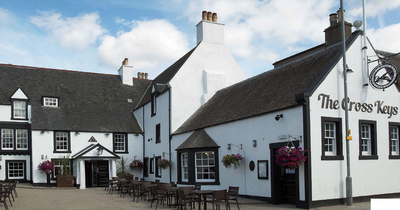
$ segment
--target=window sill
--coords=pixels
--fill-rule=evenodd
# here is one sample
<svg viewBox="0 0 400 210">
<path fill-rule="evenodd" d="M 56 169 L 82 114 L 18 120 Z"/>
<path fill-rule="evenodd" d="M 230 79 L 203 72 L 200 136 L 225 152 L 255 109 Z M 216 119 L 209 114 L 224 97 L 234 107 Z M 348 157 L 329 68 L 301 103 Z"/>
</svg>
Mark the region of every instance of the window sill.
<svg viewBox="0 0 400 210">
<path fill-rule="evenodd" d="M 359 156 L 359 160 L 377 160 L 378 158 L 378 156 L 376 155 L 361 155 L 363 156 Z"/>
<path fill-rule="evenodd" d="M 400 159 L 400 155 L 389 155 L 389 159 Z"/>
<path fill-rule="evenodd" d="M 321 160 L 344 160 L 344 156 L 342 155 L 340 156 L 321 156 Z"/>
<path fill-rule="evenodd" d="M 53 153 L 71 153 L 71 151 L 53 151 Z"/>
</svg>

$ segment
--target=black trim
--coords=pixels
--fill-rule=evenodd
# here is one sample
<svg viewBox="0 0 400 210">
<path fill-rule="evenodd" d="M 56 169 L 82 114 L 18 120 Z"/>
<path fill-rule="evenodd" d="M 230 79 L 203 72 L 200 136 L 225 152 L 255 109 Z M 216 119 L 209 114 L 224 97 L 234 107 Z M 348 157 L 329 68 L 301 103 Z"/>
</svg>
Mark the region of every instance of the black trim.
<svg viewBox="0 0 400 210">
<path fill-rule="evenodd" d="M 322 157 L 321 155 L 321 160 L 344 160 L 343 152 L 342 129 L 342 118 L 322 117 L 321 118 L 321 151 Z M 325 135 L 325 123 L 326 123 L 329 122 L 335 123 L 336 129 L 336 138 L 335 142 L 336 146 L 336 155 L 332 156 L 326 156 L 325 154 L 325 150 L 324 146 L 325 142 L 324 143 Z"/>
<path fill-rule="evenodd" d="M 150 158 L 150 174 L 154 174 L 154 162 L 155 158 Z"/>
<path fill-rule="evenodd" d="M 69 131 L 54 131 L 53 134 L 53 145 L 54 145 L 53 149 L 54 149 L 53 153 L 71 153 L 71 136 Z M 59 133 L 57 132 L 68 133 L 68 150 L 66 151 L 57 151 L 56 146 L 56 133 Z"/>
<path fill-rule="evenodd" d="M 144 177 L 148 177 L 149 175 L 149 159 L 148 157 L 144 157 L 144 162 L 143 175 Z"/>
<path fill-rule="evenodd" d="M 177 171 L 178 179 L 177 183 L 179 184 L 190 185 L 196 184 L 209 185 L 220 185 L 219 172 L 219 156 L 218 147 L 214 147 L 210 148 L 204 148 L 188 149 L 178 150 L 177 153 Z M 206 151 L 210 151 L 214 152 L 215 164 L 215 182 L 196 182 L 195 165 L 196 167 L 195 160 L 195 153 L 198 152 L 208 152 Z M 187 183 L 182 181 L 181 160 L 181 154 L 183 153 L 188 153 L 188 179 Z"/>
<path fill-rule="evenodd" d="M 391 159 L 400 159 L 400 152 L 399 150 L 399 154 L 395 155 L 392 155 L 391 138 L 391 127 L 397 127 L 398 129 L 398 139 L 400 136 L 400 123 L 394 122 L 389 122 L 389 133 L 388 131 L 389 135 L 389 154 L 388 158 Z M 396 143 L 400 144 L 400 138 L 399 141 Z M 398 145 L 398 149 L 400 149 L 400 145 Z"/>
<path fill-rule="evenodd" d="M 312 164 L 311 162 L 312 152 L 308 152 L 307 155 L 308 156 L 306 162 L 304 163 L 305 191 L 305 201 L 297 201 L 297 205 L 295 206 L 302 208 L 309 208 L 309 206 L 312 201 L 312 175 L 311 170 Z M 307 150 L 312 151 L 311 144 L 311 130 L 310 117 L 311 113 L 310 106 L 310 101 L 309 94 L 304 94 L 303 109 L 303 124 L 304 146 L 304 150 Z"/>
<path fill-rule="evenodd" d="M 257 163 L 257 171 L 258 179 L 267 179 L 268 181 L 269 177 L 269 161 L 267 160 L 258 160 Z M 262 162 L 266 163 L 266 177 L 260 177 L 260 171 L 259 167 L 261 161 Z"/>
<path fill-rule="evenodd" d="M 11 120 L 28 120 L 28 100 L 26 99 L 11 99 Z M 25 117 L 23 118 L 15 118 L 14 115 L 14 102 L 18 102 L 16 101 L 21 101 L 25 102 Z"/>
<path fill-rule="evenodd" d="M 377 128 L 376 121 L 366 120 L 359 120 L 359 125 L 358 123 L 359 129 L 359 160 L 373 160 L 378 159 L 377 148 Z M 362 155 L 362 149 L 361 128 L 362 124 L 366 124 L 371 126 L 371 155 Z"/>
<path fill-rule="evenodd" d="M 113 133 L 113 151 L 114 153 L 127 154 L 129 153 L 128 148 L 128 135 L 125 133 Z M 116 151 L 115 140 L 115 135 L 124 135 L 125 137 L 125 151 Z"/>
<path fill-rule="evenodd" d="M 156 131 L 155 133 L 156 137 L 154 138 L 156 138 L 155 142 L 156 144 L 161 143 L 161 126 L 159 122 L 157 125 L 156 123 L 156 127 L 155 131 Z"/>
<path fill-rule="evenodd" d="M 27 181 L 27 169 L 26 160 L 6 160 L 5 162 L 6 166 L 5 166 L 6 168 L 5 172 L 6 180 L 11 180 L 20 181 L 24 182 Z M 22 179 L 10 179 L 8 175 L 9 174 L 8 171 L 8 164 L 11 163 L 24 163 L 24 178 Z"/>
<path fill-rule="evenodd" d="M 157 97 L 155 93 L 152 93 L 151 96 L 151 117 L 155 116 L 157 112 L 157 99 L 156 99 Z M 154 84 L 153 87 L 154 88 L 155 88 Z"/>
<path fill-rule="evenodd" d="M 0 122 L 0 151 L 2 155 L 29 155 L 31 154 L 32 146 L 31 124 L 25 123 L 9 122 L 3 123 L 5 122 Z M 16 129 L 26 129 L 28 133 L 28 146 L 27 150 L 20 150 L 16 149 Z M 13 129 L 13 136 L 14 134 L 13 144 L 14 148 L 11 150 L 3 150 L 2 147 L 2 140 L 1 129 Z"/>
</svg>

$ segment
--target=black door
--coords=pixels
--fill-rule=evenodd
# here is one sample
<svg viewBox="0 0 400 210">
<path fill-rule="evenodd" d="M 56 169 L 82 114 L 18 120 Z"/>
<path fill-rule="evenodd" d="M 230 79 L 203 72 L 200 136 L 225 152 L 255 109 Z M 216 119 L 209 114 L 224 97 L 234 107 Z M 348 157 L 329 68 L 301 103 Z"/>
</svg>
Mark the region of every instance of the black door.
<svg viewBox="0 0 400 210">
<path fill-rule="evenodd" d="M 296 204 L 296 170 L 294 169 L 287 168 L 281 167 L 281 176 L 282 196 L 282 201 L 283 203 Z"/>
<path fill-rule="evenodd" d="M 107 160 L 103 160 L 101 161 L 97 161 L 97 186 L 102 187 L 104 187 L 108 185 L 109 176 L 108 171 L 108 162 Z"/>
</svg>

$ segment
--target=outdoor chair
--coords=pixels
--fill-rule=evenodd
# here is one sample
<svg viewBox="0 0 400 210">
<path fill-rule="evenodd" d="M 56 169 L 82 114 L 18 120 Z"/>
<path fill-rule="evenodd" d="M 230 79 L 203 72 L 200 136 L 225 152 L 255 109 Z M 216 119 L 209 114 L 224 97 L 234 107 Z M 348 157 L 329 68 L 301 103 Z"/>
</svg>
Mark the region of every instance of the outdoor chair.
<svg viewBox="0 0 400 210">
<path fill-rule="evenodd" d="M 6 189 L 4 189 L 2 184 L 0 184 L 0 203 L 4 203 L 3 204 L 5 208 L 5 210 L 9 210 L 7 203 L 6 204 L 7 193 Z"/>
<path fill-rule="evenodd" d="M 236 201 L 237 206 L 238 208 L 238 210 L 240 210 L 239 203 L 238 203 L 239 187 L 237 187 L 229 186 L 227 194 L 227 200 L 229 208 L 230 210 L 230 205 L 229 201 L 231 200 Z"/>
<path fill-rule="evenodd" d="M 185 191 L 181 189 L 179 190 L 177 190 L 178 198 L 178 202 L 177 204 L 178 210 L 183 208 L 186 210 L 186 207 L 189 203 L 190 209 L 193 209 L 194 203 L 195 201 L 191 195 L 187 192 L 185 194 Z"/>
<path fill-rule="evenodd" d="M 164 207 L 164 199 L 168 199 L 168 194 L 167 194 L 162 191 L 160 191 L 160 190 L 157 186 L 153 186 L 150 188 L 151 196 L 151 200 L 150 198 L 151 203 L 150 207 L 151 209 L 153 204 L 156 200 L 157 201 L 156 206 L 156 210 L 160 200 L 163 204 Z"/>
<path fill-rule="evenodd" d="M 118 179 L 120 178 L 116 177 L 112 177 L 112 181 L 111 179 L 109 183 L 109 187 L 108 191 L 109 189 L 109 194 L 112 194 L 114 190 L 118 190 Z"/>
<path fill-rule="evenodd" d="M 3 183 L 2 186 L 1 197 L 4 198 L 4 204 L 6 201 L 6 199 L 7 197 L 12 208 L 12 202 L 10 197 L 12 189 L 12 183 L 10 182 L 7 183 L 9 184 Z"/>
<path fill-rule="evenodd" d="M 121 197 L 125 198 L 124 197 L 127 192 L 130 195 L 132 191 L 132 185 L 127 181 L 123 182 L 121 184 L 120 198 Z"/>
<path fill-rule="evenodd" d="M 224 204 L 226 209 L 228 209 L 228 202 L 226 198 L 227 198 L 227 194 L 226 190 L 216 190 L 218 191 L 214 191 L 213 194 L 212 200 L 207 200 L 207 202 L 211 203 L 213 207 L 213 210 L 214 210 L 216 205 L 217 209 L 220 209 L 220 205 L 223 204 Z"/>
</svg>

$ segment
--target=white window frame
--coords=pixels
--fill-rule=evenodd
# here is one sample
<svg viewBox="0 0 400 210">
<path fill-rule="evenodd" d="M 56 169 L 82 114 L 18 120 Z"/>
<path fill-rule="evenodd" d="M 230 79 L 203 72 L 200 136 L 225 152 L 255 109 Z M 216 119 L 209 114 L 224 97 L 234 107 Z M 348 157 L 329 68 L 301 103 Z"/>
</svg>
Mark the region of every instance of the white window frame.
<svg viewBox="0 0 400 210">
<path fill-rule="evenodd" d="M 371 135 L 372 137 L 371 129 L 371 125 L 367 124 L 361 124 L 361 154 L 364 155 L 371 155 L 371 140 L 372 142 Z"/>
<path fill-rule="evenodd" d="M 26 101 L 19 100 L 15 100 L 14 102 L 13 100 L 13 118 L 16 119 L 26 119 L 27 117 L 27 106 Z"/>
<path fill-rule="evenodd" d="M 11 162 L 7 162 L 7 173 L 8 179 L 24 179 L 25 177 L 25 163 L 23 162 L 13 162 L 9 161 Z M 22 176 L 14 176 L 14 174 L 20 175 Z M 16 164 L 18 168 L 15 168 Z M 11 168 L 11 164 L 13 165 Z M 22 168 L 19 167 L 22 166 Z"/>
<path fill-rule="evenodd" d="M 189 172 L 188 157 L 188 153 L 181 153 L 181 180 L 184 182 L 188 182 L 189 178 Z"/>
<path fill-rule="evenodd" d="M 122 134 L 118 133 L 119 134 L 114 134 L 114 151 L 117 152 L 126 152 L 126 134 Z"/>
<path fill-rule="evenodd" d="M 216 175 L 215 166 L 215 156 L 214 151 L 202 151 L 200 152 L 195 152 L 195 178 L 196 182 L 215 182 Z M 199 178 L 198 175 L 202 175 L 202 178 Z M 209 178 L 212 176 L 213 174 L 214 178 Z M 210 177 L 208 178 L 203 178 L 206 176 Z M 198 153 L 200 156 L 200 158 L 198 158 Z M 200 168 L 203 171 L 199 171 Z M 209 169 L 213 168 L 213 170 Z M 208 164 L 205 163 L 209 162 L 208 163 Z"/>
<path fill-rule="evenodd" d="M 43 97 L 43 106 L 48 107 L 58 107 L 58 98 L 47 97 Z"/>
<path fill-rule="evenodd" d="M 336 123 L 332 122 L 326 122 L 324 128 L 325 135 L 324 136 L 324 151 L 326 156 L 336 156 L 337 152 L 336 151 L 336 145 L 337 141 L 336 132 Z M 328 146 L 328 150 L 327 148 Z M 328 126 L 330 127 L 327 127 Z"/>
<path fill-rule="evenodd" d="M 28 130 L 26 129 L 16 129 L 16 150 L 28 150 Z"/>
<path fill-rule="evenodd" d="M 56 132 L 55 135 L 55 143 L 56 147 L 55 148 L 57 152 L 65 152 L 69 151 L 69 133 L 67 132 Z M 63 145 L 64 144 L 66 145 Z"/>
<path fill-rule="evenodd" d="M 2 150 L 13 150 L 14 148 L 14 129 L 7 128 L 3 128 L 2 130 L 1 128 L 1 144 Z M 6 147 L 4 146 L 9 145 Z"/>
<path fill-rule="evenodd" d="M 391 155 L 399 155 L 399 127 L 397 126 L 391 126 L 390 131 L 390 136 L 391 142 L 390 140 L 391 151 Z"/>
</svg>

